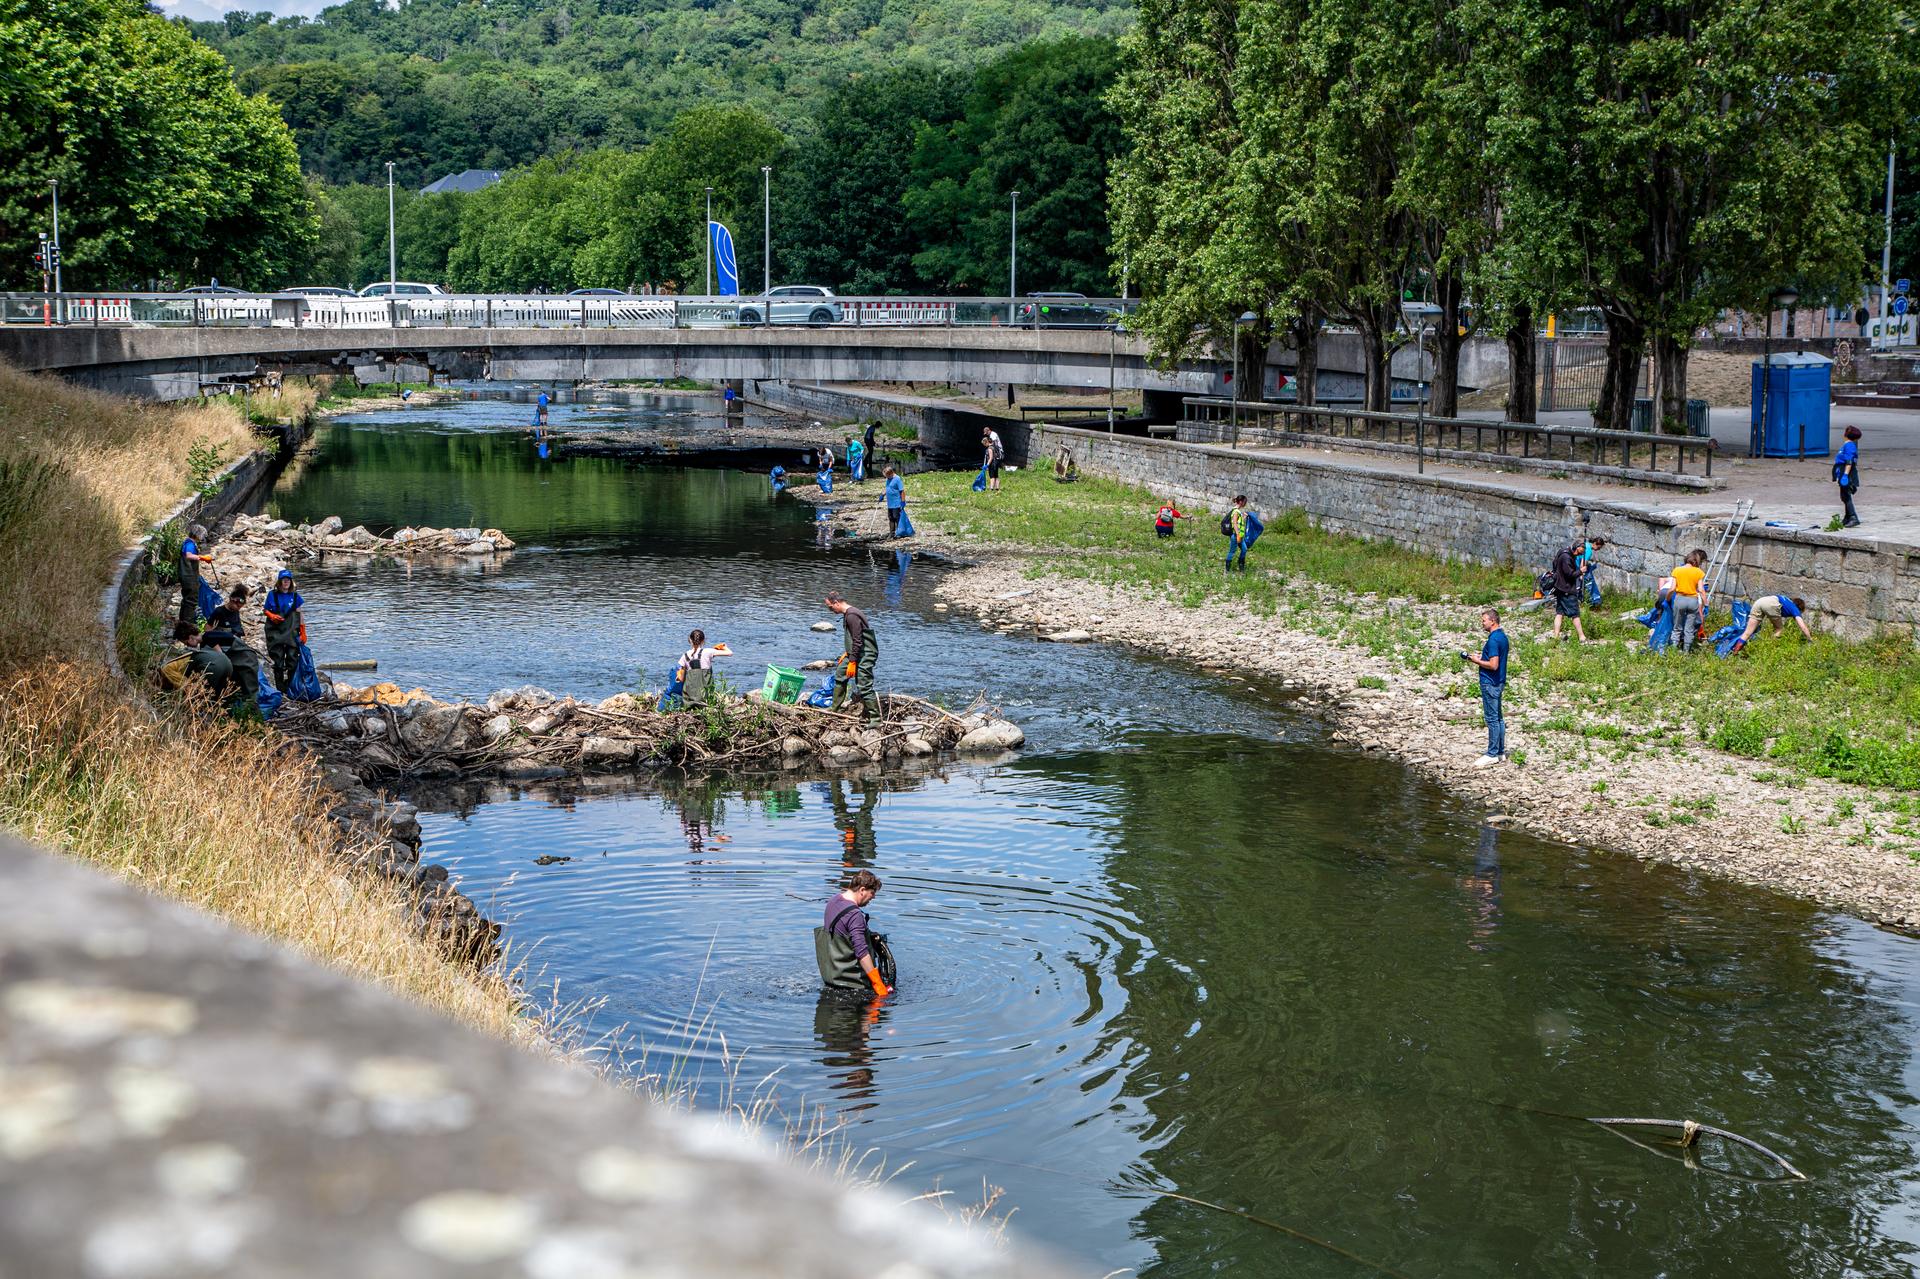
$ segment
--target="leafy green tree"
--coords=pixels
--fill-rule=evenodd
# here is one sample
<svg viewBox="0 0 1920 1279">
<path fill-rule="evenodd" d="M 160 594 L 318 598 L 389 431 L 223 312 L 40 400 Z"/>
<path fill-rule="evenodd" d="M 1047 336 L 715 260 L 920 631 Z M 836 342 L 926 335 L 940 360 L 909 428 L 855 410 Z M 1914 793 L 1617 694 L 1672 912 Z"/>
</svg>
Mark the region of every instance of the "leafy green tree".
<svg viewBox="0 0 1920 1279">
<path fill-rule="evenodd" d="M 811 130 L 783 159 L 776 174 L 775 265 L 781 279 L 829 285 L 844 293 L 920 292 L 923 283 L 913 264 L 919 245 L 902 216 L 902 204 L 910 187 L 916 136 L 923 127 L 940 128 L 957 117 L 962 83 L 958 75 L 918 66 L 862 77 L 834 90 L 824 102 Z"/>
<path fill-rule="evenodd" d="M 946 127 L 930 123 L 919 130 L 903 205 L 906 231 L 924 247 L 912 258 L 916 274 L 934 291 L 1000 293 L 1006 286 L 1012 191 L 1022 192 L 1019 253 L 1022 277 L 1038 287 L 1104 294 L 1116 288 L 1105 209 L 1108 172 L 1121 147 L 1120 124 L 1104 100 L 1118 70 L 1118 47 L 1110 40 L 1073 37 L 1026 45 L 982 67 L 975 76 L 961 117 Z"/>
<path fill-rule="evenodd" d="M 122 287 L 152 279 L 190 280 L 213 276 L 254 287 L 274 287 L 307 258 L 318 230 L 291 136 L 269 102 L 240 95 L 222 58 L 133 0 L 0 0 L 0 63 L 7 87 L 7 108 L 0 112 L 0 253 L 5 279 L 38 288 L 29 257 L 37 230 L 45 225 L 49 179 L 60 180 L 66 281 L 71 288 Z"/>
</svg>

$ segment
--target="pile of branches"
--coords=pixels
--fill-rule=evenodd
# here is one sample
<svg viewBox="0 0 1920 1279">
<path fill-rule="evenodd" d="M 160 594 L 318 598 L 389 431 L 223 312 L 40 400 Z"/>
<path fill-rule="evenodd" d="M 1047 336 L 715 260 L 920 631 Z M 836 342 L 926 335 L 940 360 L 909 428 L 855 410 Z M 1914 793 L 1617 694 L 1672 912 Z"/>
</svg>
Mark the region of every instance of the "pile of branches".
<svg viewBox="0 0 1920 1279">
<path fill-rule="evenodd" d="M 1019 730 L 999 719 L 981 696 L 959 714 L 910 695 L 884 694 L 880 718 L 865 721 L 857 709 L 843 711 L 775 703 L 755 697 L 716 696 L 703 705 L 663 712 L 653 698 L 623 693 L 593 704 L 527 689 L 496 694 L 483 705 L 415 701 L 400 706 L 326 701 L 286 707 L 274 722 L 277 728 L 365 775 L 435 777 L 603 772 L 665 767 L 694 768 L 788 762 L 855 766 L 954 750 L 972 733 L 973 745 L 997 748 L 1020 744 Z"/>
</svg>

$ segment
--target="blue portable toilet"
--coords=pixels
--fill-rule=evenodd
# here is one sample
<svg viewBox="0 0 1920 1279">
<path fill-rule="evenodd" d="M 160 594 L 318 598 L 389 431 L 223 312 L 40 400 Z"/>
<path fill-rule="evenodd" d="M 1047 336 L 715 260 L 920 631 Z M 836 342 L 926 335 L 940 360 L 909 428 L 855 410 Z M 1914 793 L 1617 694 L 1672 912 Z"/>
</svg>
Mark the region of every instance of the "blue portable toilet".
<svg viewBox="0 0 1920 1279">
<path fill-rule="evenodd" d="M 1752 367 L 1751 454 L 1774 458 L 1825 457 L 1831 453 L 1831 359 L 1814 352 L 1796 351 L 1774 354 L 1770 365 L 1756 361 Z M 1763 441 L 1762 426 L 1763 381 L 1772 382 L 1764 388 L 1766 409 Z"/>
</svg>

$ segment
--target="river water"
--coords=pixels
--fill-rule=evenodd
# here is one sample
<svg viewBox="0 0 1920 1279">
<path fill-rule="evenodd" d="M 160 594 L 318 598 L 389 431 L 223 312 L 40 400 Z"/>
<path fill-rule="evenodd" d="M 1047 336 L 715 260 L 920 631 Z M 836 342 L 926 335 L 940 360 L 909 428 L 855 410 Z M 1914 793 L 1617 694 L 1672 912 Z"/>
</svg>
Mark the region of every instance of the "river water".
<svg viewBox="0 0 1920 1279">
<path fill-rule="evenodd" d="M 769 1096 L 796 1123 L 824 1113 L 849 1143 L 899 1168 L 900 1197 L 938 1186 L 965 1204 L 1000 1186 L 1013 1229 L 1090 1269 L 1156 1275 L 1910 1275 L 1920 1251 L 1916 1042 L 1920 952 L 1911 943 L 1795 901 L 1493 828 L 1481 812 L 1381 758 L 1328 745 L 1305 705 L 1272 690 L 1092 646 L 1050 646 L 987 631 L 932 608 L 935 567 L 821 542 L 813 511 L 751 476 L 535 455 L 516 407 L 475 402 L 339 420 L 273 501 L 286 518 L 500 527 L 521 544 L 502 564 L 478 568 L 331 566 L 302 575 L 309 625 L 321 657 L 377 657 L 382 678 L 470 697 L 529 682 L 589 697 L 660 682 L 693 624 L 732 644 L 735 682 L 838 651 L 838 637 L 809 631 L 834 585 L 868 609 L 882 638 L 881 684 L 962 703 L 984 688 L 1030 735 L 1013 760 L 838 777 L 803 774 L 425 791 L 427 851 L 504 920 L 517 953 L 566 999 L 595 1001 L 590 1026 L 630 1068 L 669 1076 L 710 1106 Z M 862 865 L 886 881 L 872 913 L 902 962 L 899 992 L 877 1010 L 819 997 L 809 931 L 841 874 Z M 1694 1161 L 1633 1144 L 1581 1116 L 1696 1118 L 1758 1139 L 1810 1176 L 1785 1184 L 1766 1163 L 1711 1142 Z M 660 431 L 672 404 L 594 416 L 594 427 Z"/>
</svg>

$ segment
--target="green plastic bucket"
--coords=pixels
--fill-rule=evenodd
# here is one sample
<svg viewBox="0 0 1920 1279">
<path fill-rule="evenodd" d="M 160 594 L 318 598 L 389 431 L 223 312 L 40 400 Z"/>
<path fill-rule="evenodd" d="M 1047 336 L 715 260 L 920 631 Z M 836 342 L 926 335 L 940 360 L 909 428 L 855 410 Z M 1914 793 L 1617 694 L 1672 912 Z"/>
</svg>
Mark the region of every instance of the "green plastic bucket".
<svg viewBox="0 0 1920 1279">
<path fill-rule="evenodd" d="M 787 704 L 795 704 L 805 682 L 804 675 L 800 671 L 769 664 L 763 688 L 763 694 L 767 700 Z"/>
</svg>

